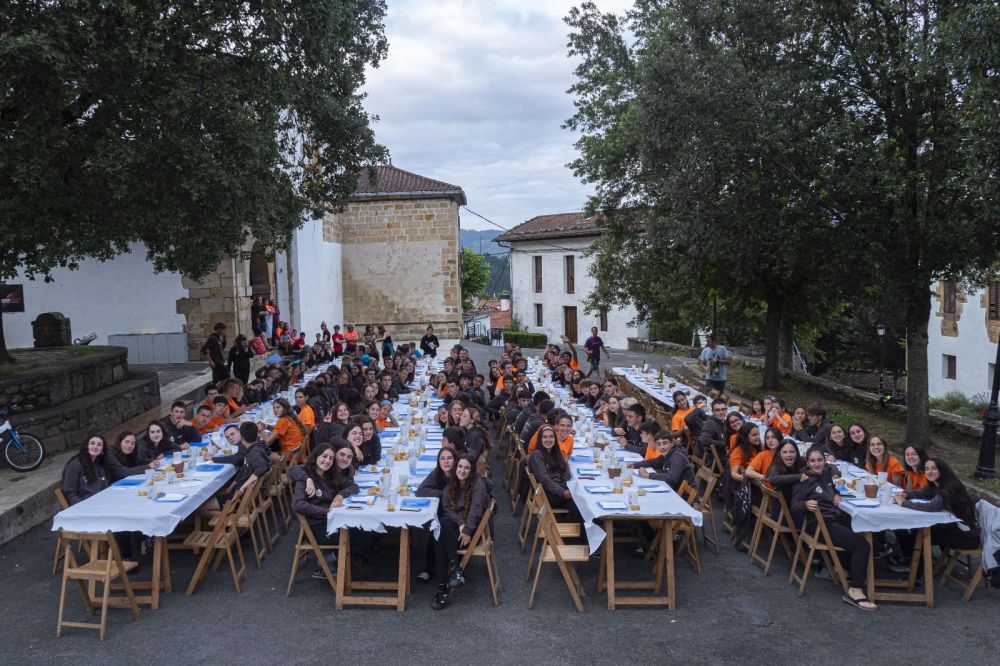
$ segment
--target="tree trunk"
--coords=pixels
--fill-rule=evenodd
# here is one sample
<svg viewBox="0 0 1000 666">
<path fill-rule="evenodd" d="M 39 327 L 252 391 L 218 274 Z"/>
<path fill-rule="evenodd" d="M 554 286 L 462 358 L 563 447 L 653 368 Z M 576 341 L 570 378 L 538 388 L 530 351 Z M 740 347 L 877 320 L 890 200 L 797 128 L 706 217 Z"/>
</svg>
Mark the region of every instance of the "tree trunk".
<svg viewBox="0 0 1000 666">
<path fill-rule="evenodd" d="M 15 359 L 8 351 L 6 343 L 3 325 L 3 319 L 2 306 L 0 306 L 0 363 L 9 364 L 15 363 Z"/>
<path fill-rule="evenodd" d="M 779 347 L 781 334 L 784 298 L 772 296 L 767 299 L 766 326 L 766 345 L 763 376 L 763 389 L 780 389 L 779 360 Z"/>
<path fill-rule="evenodd" d="M 927 327 L 931 304 L 929 283 L 922 296 L 912 297 L 907 307 L 907 411 L 905 433 L 905 441 L 909 444 L 919 444 L 927 448 L 930 444 L 929 417 L 928 359 L 927 355 L 928 341 Z"/>
<path fill-rule="evenodd" d="M 782 316 L 779 343 L 779 356 L 778 363 L 780 368 L 789 370 L 793 370 L 793 343 L 794 339 L 793 334 L 793 326 L 791 320 L 783 311 Z"/>
</svg>

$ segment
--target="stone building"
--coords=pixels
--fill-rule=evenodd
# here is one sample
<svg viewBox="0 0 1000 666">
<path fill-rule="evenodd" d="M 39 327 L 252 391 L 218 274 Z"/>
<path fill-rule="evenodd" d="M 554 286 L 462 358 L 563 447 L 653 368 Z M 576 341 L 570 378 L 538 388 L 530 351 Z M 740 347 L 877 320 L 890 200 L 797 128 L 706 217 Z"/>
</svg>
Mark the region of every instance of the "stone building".
<svg viewBox="0 0 1000 666">
<path fill-rule="evenodd" d="M 593 258 L 586 252 L 603 231 L 594 218 L 576 212 L 537 216 L 501 234 L 494 241 L 508 244 L 513 306 L 513 314 L 528 331 L 545 333 L 551 342 L 557 342 L 562 334 L 575 343 L 581 343 L 589 337 L 591 326 L 597 326 L 606 346 L 627 350 L 629 337 L 646 337 L 645 327 L 636 322 L 636 311 L 632 308 L 611 308 L 592 313 L 586 312 L 585 300 L 596 287 L 595 278 L 589 274 Z"/>
<path fill-rule="evenodd" d="M 952 281 L 940 281 L 932 285 L 932 306 L 928 329 L 928 367 L 929 393 L 931 397 L 940 397 L 951 391 L 958 391 L 969 397 L 989 393 L 996 370 L 996 346 L 1000 340 L 1000 282 L 994 282 L 968 293 L 963 292 L 960 285 Z"/>
<path fill-rule="evenodd" d="M 110 262 L 86 261 L 76 270 L 55 269 L 52 283 L 16 278 L 10 284 L 23 284 L 25 311 L 4 313 L 4 326 L 8 345 L 12 348 L 32 346 L 31 321 L 45 311 L 62 311 L 72 322 L 74 337 L 97 333 L 95 343 L 127 346 L 131 363 L 165 363 L 199 359 L 202 344 L 218 321 L 226 324 L 230 342 L 240 333 L 251 335 L 250 308 L 254 295 L 275 300 L 282 318 L 311 338 L 323 323 L 385 324 L 397 341 L 418 337 L 429 322 L 439 329 L 438 337 L 460 337 L 459 207 L 467 202 L 462 188 L 384 165 L 376 168 L 373 179 L 363 172 L 358 188 L 343 212 L 320 219 L 308 219 L 295 233 L 288 252 L 275 252 L 250 238 L 236 256 L 225 259 L 200 282 L 169 272 L 155 273 L 140 243 Z"/>
</svg>

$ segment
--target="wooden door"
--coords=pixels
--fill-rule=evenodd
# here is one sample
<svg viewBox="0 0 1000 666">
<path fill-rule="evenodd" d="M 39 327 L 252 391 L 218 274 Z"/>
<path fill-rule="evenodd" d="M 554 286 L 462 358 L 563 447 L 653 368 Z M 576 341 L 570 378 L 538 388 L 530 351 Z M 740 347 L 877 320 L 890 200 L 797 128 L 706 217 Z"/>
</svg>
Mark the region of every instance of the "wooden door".
<svg viewBox="0 0 1000 666">
<path fill-rule="evenodd" d="M 564 334 L 571 342 L 576 343 L 578 342 L 577 335 L 577 308 L 574 306 L 564 306 Z"/>
</svg>

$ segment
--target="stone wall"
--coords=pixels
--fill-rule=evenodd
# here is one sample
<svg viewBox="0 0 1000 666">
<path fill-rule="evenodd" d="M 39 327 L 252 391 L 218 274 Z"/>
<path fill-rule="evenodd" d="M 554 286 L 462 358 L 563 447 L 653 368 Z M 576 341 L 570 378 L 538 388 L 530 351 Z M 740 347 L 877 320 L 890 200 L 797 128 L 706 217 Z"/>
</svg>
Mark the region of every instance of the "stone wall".
<svg viewBox="0 0 1000 666">
<path fill-rule="evenodd" d="M 18 430 L 31 433 L 43 441 L 48 455 L 75 448 L 91 433 L 104 433 L 160 404 L 159 383 L 155 372 L 135 372 L 117 384 L 62 403 L 54 407 L 21 414 L 13 419 Z"/>
<path fill-rule="evenodd" d="M 249 274 L 250 266 L 249 256 L 246 260 L 229 258 L 224 260 L 209 274 L 197 282 L 183 276 L 181 285 L 188 290 L 188 297 L 176 300 L 176 312 L 186 317 L 185 331 L 187 335 L 188 357 L 190 361 L 203 360 L 200 349 L 213 330 L 216 323 L 224 323 L 227 327 L 227 337 L 230 345 L 240 333 L 252 338 L 252 326 L 250 320 L 250 308 L 252 301 L 252 287 Z"/>
<path fill-rule="evenodd" d="M 25 350 L 18 353 L 19 364 L 26 367 L 36 362 L 40 367 L 21 370 L 15 373 L 0 375 L 0 410 L 16 414 L 49 408 L 117 384 L 125 379 L 128 373 L 127 349 L 120 347 L 86 347 L 82 348 L 59 348 L 43 350 Z"/>
<path fill-rule="evenodd" d="M 395 199 L 354 200 L 342 212 L 324 218 L 324 240 L 343 243 L 342 267 L 345 322 L 360 324 L 384 324 L 397 343 L 419 338 L 427 324 L 433 324 L 440 339 L 461 337 L 461 324 L 459 246 L 459 206 L 449 198 L 414 198 L 405 200 Z"/>
</svg>

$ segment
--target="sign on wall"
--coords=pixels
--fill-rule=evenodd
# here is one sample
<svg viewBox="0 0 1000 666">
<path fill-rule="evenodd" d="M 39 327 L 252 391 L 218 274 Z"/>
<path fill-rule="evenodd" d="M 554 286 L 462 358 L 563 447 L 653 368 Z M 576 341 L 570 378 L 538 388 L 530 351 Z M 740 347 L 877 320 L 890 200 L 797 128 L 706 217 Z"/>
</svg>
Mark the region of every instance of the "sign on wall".
<svg viewBox="0 0 1000 666">
<path fill-rule="evenodd" d="M 2 312 L 7 313 L 19 313 L 25 311 L 23 285 L 16 285 L 0 284 L 0 307 L 2 307 Z"/>
</svg>

